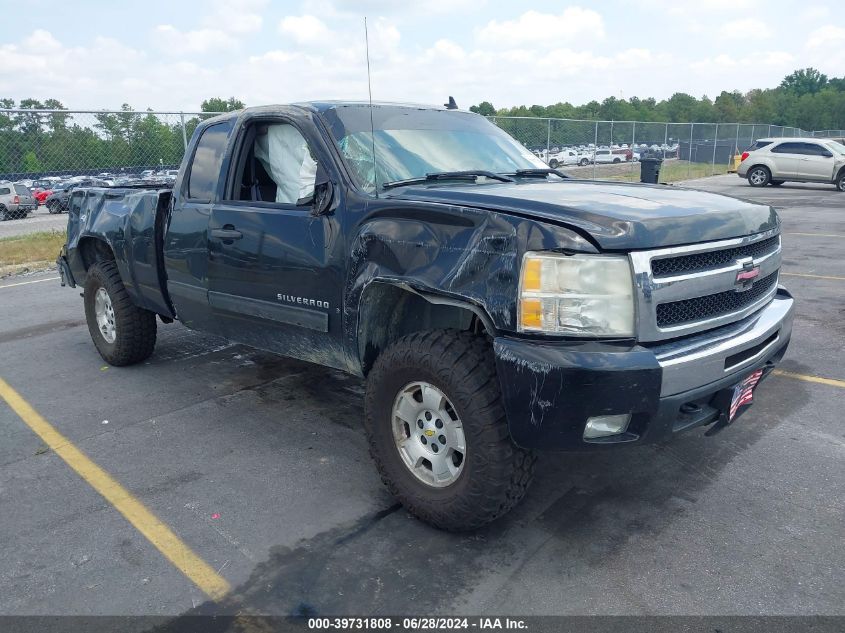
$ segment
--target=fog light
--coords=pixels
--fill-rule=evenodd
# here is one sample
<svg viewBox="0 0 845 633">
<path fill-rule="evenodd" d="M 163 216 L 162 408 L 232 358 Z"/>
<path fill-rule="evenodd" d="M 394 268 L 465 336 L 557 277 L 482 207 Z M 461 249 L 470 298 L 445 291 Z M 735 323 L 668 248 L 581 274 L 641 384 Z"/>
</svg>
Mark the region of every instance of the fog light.
<svg viewBox="0 0 845 633">
<path fill-rule="evenodd" d="M 623 414 L 619 415 L 615 415 L 591 417 L 587 421 L 583 435 L 583 439 L 591 439 L 611 436 L 621 434 L 627 429 L 631 416 L 630 414 Z"/>
</svg>

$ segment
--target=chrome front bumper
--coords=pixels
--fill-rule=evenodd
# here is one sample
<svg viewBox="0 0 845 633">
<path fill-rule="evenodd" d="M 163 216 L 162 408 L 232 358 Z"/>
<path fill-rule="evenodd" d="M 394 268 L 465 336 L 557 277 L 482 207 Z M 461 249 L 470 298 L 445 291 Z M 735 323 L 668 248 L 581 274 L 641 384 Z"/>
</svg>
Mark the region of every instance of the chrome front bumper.
<svg viewBox="0 0 845 633">
<path fill-rule="evenodd" d="M 790 339 L 795 301 L 782 287 L 778 287 L 777 295 L 765 307 L 742 320 L 720 328 L 650 348 L 662 369 L 661 397 L 670 396 L 710 384 L 752 367 Z"/>
</svg>

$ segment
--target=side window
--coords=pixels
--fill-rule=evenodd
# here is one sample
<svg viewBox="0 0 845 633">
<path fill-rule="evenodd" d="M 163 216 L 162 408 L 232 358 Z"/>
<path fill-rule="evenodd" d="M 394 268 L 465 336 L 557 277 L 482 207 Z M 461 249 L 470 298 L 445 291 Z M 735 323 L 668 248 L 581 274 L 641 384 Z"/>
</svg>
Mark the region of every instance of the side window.
<svg viewBox="0 0 845 633">
<path fill-rule="evenodd" d="M 267 202 L 289 205 L 305 204 L 313 198 L 316 178 L 317 163 L 306 140 L 298 128 L 291 124 L 279 122 L 255 123 L 247 132 L 238 165 L 239 173 L 235 174 L 234 187 L 231 196 L 235 199 L 244 201 Z"/>
<path fill-rule="evenodd" d="M 822 146 L 815 143 L 804 143 L 805 149 L 804 153 L 813 156 L 822 157 L 831 152 Z"/>
<path fill-rule="evenodd" d="M 759 150 L 772 144 L 772 141 L 757 141 L 750 147 L 746 150 L 750 152 Z"/>
<path fill-rule="evenodd" d="M 787 154 L 802 154 L 804 153 L 802 149 L 803 143 L 787 142 L 778 145 L 772 149 L 772 153 Z"/>
<path fill-rule="evenodd" d="M 190 168 L 188 179 L 188 198 L 210 201 L 213 197 L 218 183 L 222 161 L 229 134 L 234 120 L 230 120 L 210 126 L 202 134 L 197 145 Z"/>
<path fill-rule="evenodd" d="M 3 187 L 5 188 L 0 188 L 0 195 L 9 195 L 11 194 L 11 190 L 9 188 Z"/>
</svg>

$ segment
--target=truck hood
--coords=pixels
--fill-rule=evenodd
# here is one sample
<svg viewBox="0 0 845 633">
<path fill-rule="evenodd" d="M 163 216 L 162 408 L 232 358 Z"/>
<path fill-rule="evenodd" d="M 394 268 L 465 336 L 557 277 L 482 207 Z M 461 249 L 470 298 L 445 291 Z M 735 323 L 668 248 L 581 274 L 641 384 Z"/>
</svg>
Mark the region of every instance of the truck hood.
<svg viewBox="0 0 845 633">
<path fill-rule="evenodd" d="M 732 197 L 673 186 L 570 180 L 560 182 L 526 181 L 511 183 L 423 186 L 408 187 L 396 191 L 391 197 L 407 200 L 425 201 L 475 207 L 533 217 L 567 225 L 591 237 L 604 250 L 631 250 L 680 245 L 745 236 L 777 227 L 780 221 L 773 207 L 740 200 Z"/>
</svg>

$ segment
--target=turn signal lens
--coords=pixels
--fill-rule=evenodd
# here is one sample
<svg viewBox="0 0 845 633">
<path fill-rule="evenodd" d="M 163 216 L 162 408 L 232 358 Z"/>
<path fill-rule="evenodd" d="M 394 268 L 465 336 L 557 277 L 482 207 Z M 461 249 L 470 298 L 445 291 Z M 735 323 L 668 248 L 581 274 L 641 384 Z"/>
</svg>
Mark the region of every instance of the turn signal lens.
<svg viewBox="0 0 845 633">
<path fill-rule="evenodd" d="M 539 291 L 541 288 L 541 261 L 538 259 L 526 259 L 523 276 L 523 289 L 527 291 Z"/>
<path fill-rule="evenodd" d="M 542 326 L 542 302 L 538 299 L 526 299 L 521 302 L 521 322 L 525 328 L 540 329 Z"/>
</svg>

